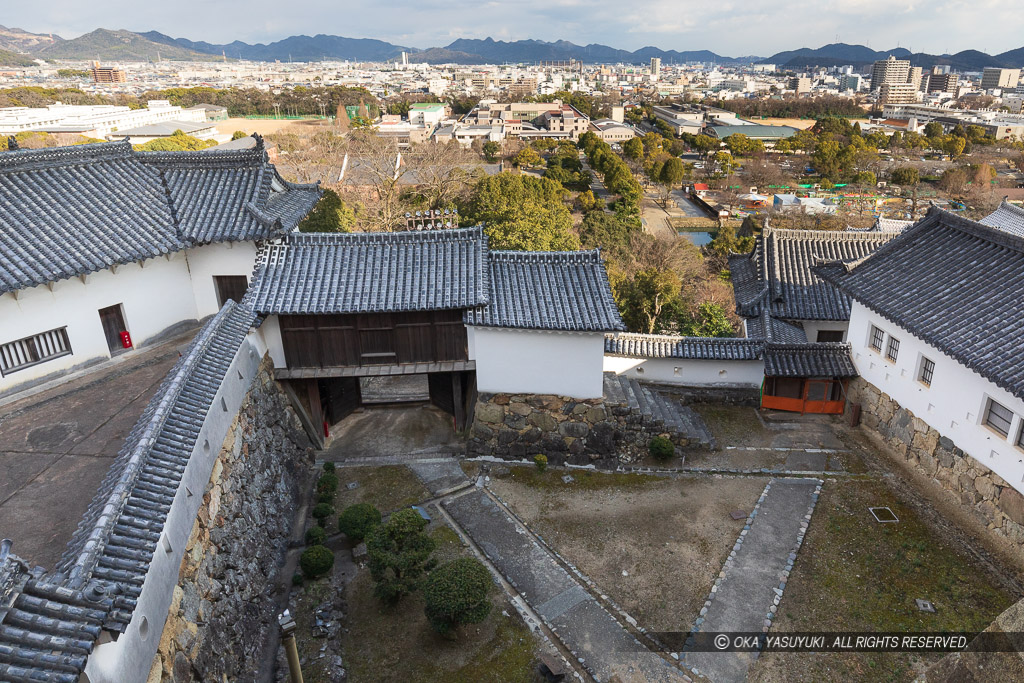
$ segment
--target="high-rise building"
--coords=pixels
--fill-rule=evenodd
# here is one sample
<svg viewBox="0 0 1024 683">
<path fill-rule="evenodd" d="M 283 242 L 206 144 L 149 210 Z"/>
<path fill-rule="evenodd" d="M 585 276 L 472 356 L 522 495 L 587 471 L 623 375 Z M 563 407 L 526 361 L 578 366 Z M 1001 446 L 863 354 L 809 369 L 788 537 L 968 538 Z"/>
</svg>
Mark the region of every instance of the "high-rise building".
<svg viewBox="0 0 1024 683">
<path fill-rule="evenodd" d="M 896 104 L 910 104 L 918 102 L 918 89 L 913 83 L 907 82 L 885 82 L 881 87 L 879 91 L 879 105 Z"/>
<path fill-rule="evenodd" d="M 123 70 L 111 67 L 102 67 L 98 61 L 94 61 L 91 70 L 93 82 L 98 83 L 117 83 L 126 82 L 126 75 Z"/>
<path fill-rule="evenodd" d="M 855 92 L 859 91 L 861 89 L 862 81 L 861 75 L 857 74 L 844 74 L 839 80 L 839 90 L 844 91 L 851 90 Z"/>
<path fill-rule="evenodd" d="M 958 86 L 958 75 L 949 73 L 942 74 L 934 72 L 928 76 L 926 86 L 926 91 L 930 93 L 935 92 L 942 92 L 955 93 Z"/>
<path fill-rule="evenodd" d="M 660 73 L 661 65 L 661 59 L 657 57 L 652 57 L 650 61 L 650 67 L 652 75 L 657 75 Z"/>
<path fill-rule="evenodd" d="M 805 76 L 796 76 L 788 79 L 787 88 L 794 91 L 798 94 L 810 93 L 812 85 L 812 78 Z"/>
<path fill-rule="evenodd" d="M 910 72 L 910 64 L 909 60 L 897 60 L 895 57 L 891 56 L 884 60 L 876 61 L 873 66 L 871 81 L 871 89 L 875 91 L 879 90 L 884 84 L 891 83 L 907 83 Z"/>
<path fill-rule="evenodd" d="M 907 81 L 914 85 L 915 89 L 921 90 L 922 78 L 922 67 L 911 67 L 909 68 Z"/>
<path fill-rule="evenodd" d="M 981 85 L 982 90 L 997 89 L 1009 89 L 1016 88 L 1020 79 L 1021 69 L 1013 69 L 989 67 L 984 69 Z"/>
</svg>

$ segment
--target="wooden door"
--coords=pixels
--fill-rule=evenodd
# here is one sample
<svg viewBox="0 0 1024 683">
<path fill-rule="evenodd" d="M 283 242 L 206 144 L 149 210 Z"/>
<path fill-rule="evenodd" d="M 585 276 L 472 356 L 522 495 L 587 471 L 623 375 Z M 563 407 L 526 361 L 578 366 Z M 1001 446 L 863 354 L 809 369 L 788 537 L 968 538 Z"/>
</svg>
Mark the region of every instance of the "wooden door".
<svg viewBox="0 0 1024 683">
<path fill-rule="evenodd" d="M 236 302 L 240 302 L 247 290 L 248 284 L 246 276 L 242 275 L 239 276 L 231 275 L 229 276 L 213 276 L 216 291 L 218 300 L 218 307 L 223 307 L 227 300 L 230 299 Z"/>
<path fill-rule="evenodd" d="M 121 332 L 126 331 L 126 327 L 123 316 L 121 304 L 116 305 L 100 309 L 98 312 L 105 337 L 108 345 L 108 349 L 111 354 L 119 353 L 125 350 L 121 340 Z"/>
</svg>

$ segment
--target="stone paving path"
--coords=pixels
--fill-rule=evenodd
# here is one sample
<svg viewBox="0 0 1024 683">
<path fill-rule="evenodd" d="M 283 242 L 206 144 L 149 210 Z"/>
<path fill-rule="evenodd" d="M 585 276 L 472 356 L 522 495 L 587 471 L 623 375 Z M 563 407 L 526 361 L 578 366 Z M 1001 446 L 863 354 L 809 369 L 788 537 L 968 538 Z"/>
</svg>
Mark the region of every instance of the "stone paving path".
<svg viewBox="0 0 1024 683">
<path fill-rule="evenodd" d="M 718 579 L 695 627 L 704 633 L 735 632 L 760 633 L 768 630 L 780 600 L 820 491 L 820 479 L 771 479 L 723 569 L 724 576 Z M 682 658 L 686 665 L 716 683 L 728 683 L 747 680 L 748 669 L 756 657 L 755 653 L 740 653 L 689 652 Z"/>
<path fill-rule="evenodd" d="M 597 681 L 649 681 L 684 681 L 682 673 L 658 655 L 648 650 L 618 623 L 583 586 L 579 583 L 507 513 L 505 509 L 478 487 L 467 493 L 446 499 L 442 503 L 445 510 L 480 548 L 497 569 Z"/>
<path fill-rule="evenodd" d="M 408 463 L 408 467 L 424 484 L 435 496 L 444 495 L 470 483 L 469 479 L 464 472 L 456 459 L 433 459 Z"/>
</svg>

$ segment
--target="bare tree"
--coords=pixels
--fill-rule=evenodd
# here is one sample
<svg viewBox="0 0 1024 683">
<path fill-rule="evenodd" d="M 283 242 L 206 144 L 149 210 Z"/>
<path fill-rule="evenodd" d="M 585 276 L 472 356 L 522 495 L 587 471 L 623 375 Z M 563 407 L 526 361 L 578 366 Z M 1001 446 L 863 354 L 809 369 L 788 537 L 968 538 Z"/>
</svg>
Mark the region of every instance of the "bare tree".
<svg viewBox="0 0 1024 683">
<path fill-rule="evenodd" d="M 449 208 L 456 198 L 468 190 L 473 176 L 464 167 L 472 161 L 470 154 L 456 141 L 434 143 L 423 143 L 416 145 L 406 157 L 414 171 L 419 188 L 431 209 Z"/>
<path fill-rule="evenodd" d="M 367 217 L 371 222 L 368 228 L 381 231 L 393 231 L 404 225 L 405 221 L 401 198 L 400 180 L 410 171 L 409 163 L 404 163 L 396 139 L 379 137 L 370 131 L 360 131 L 349 136 L 348 153 L 349 159 L 343 186 L 364 195 L 368 211 Z"/>
</svg>

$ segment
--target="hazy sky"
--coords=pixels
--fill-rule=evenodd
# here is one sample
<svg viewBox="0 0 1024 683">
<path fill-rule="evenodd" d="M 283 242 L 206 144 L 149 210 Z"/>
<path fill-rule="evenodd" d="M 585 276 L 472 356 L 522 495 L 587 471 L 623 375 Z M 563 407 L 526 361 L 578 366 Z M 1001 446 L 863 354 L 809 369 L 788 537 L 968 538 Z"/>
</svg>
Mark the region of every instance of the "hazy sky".
<svg viewBox="0 0 1024 683">
<path fill-rule="evenodd" d="M 377 39 L 420 48 L 446 45 L 456 38 L 568 40 L 579 44 L 600 43 L 632 50 L 648 45 L 675 50 L 708 49 L 727 56 L 770 55 L 782 50 L 819 46 L 836 41 L 865 44 L 880 50 L 898 47 L 939 54 L 973 48 L 994 54 L 1024 46 L 1024 14 L 1019 0 L 806 0 L 798 2 L 731 0 L 411 0 L 405 2 L 336 0 L 176 0 L 164 3 L 141 0 L 45 0 L 33 3 L 6 1 L 0 20 L 4 25 L 71 38 L 100 27 L 138 31 L 156 30 L 168 35 L 212 42 L 271 42 L 291 35 L 320 33 Z"/>
</svg>

